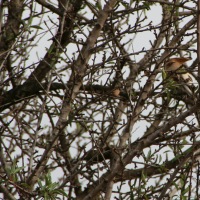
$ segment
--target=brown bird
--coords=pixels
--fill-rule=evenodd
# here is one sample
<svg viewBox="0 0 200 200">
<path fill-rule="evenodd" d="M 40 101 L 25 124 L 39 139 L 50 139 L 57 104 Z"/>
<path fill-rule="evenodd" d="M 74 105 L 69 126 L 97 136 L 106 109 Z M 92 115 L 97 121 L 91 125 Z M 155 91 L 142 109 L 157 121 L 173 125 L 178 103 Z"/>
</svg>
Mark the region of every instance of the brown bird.
<svg viewBox="0 0 200 200">
<path fill-rule="evenodd" d="M 181 57 L 177 58 L 173 58 L 169 59 L 167 63 L 166 63 L 164 67 L 165 69 L 165 71 L 174 71 L 180 68 L 183 64 L 189 60 L 191 60 L 191 57 Z"/>
<path fill-rule="evenodd" d="M 178 58 L 172 58 L 165 64 L 164 68 L 167 76 L 166 75 L 166 80 L 168 79 L 169 84 L 169 88 L 171 88 L 171 92 L 179 94 L 178 97 L 180 100 L 180 93 L 181 95 L 183 94 L 182 98 L 186 103 L 186 107 L 189 108 L 195 104 L 197 100 L 196 94 L 195 91 L 196 91 L 198 87 L 198 83 L 195 78 L 191 74 L 187 72 L 186 68 L 181 68 L 183 64 L 189 60 L 191 60 L 191 57 L 182 57 Z M 195 112 L 195 115 L 199 125 L 200 127 L 200 114 L 199 112 Z M 170 83 L 170 80 L 173 80 L 173 84 Z M 186 101 L 189 99 L 191 101 Z M 183 95 L 186 94 L 187 96 Z M 178 92 L 181 91 L 181 93 Z M 175 97 L 177 95 L 173 96 Z"/>
<path fill-rule="evenodd" d="M 117 88 L 113 90 L 112 93 L 114 96 L 118 97 L 120 94 L 120 89 Z"/>
<path fill-rule="evenodd" d="M 179 85 L 181 90 L 185 90 L 185 91 L 188 95 L 193 97 L 194 95 L 195 84 L 194 81 L 194 77 L 184 69 L 180 69 L 183 64 L 189 60 L 191 60 L 191 57 L 181 57 L 177 58 L 172 58 L 168 60 L 168 62 L 164 65 L 165 70 L 169 76 L 170 77 Z M 182 89 L 181 87 L 182 85 Z"/>
</svg>

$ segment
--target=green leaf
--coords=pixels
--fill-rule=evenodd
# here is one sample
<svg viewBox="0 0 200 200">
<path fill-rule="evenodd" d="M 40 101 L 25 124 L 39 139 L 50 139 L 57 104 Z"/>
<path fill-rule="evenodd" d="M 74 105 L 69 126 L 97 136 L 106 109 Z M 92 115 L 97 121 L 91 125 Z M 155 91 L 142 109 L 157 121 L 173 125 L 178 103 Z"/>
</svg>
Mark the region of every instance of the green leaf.
<svg viewBox="0 0 200 200">
<path fill-rule="evenodd" d="M 182 195 L 184 195 L 189 192 L 190 187 L 188 186 L 182 193 Z"/>
<path fill-rule="evenodd" d="M 50 173 L 47 173 L 44 178 L 44 185 L 41 180 L 38 180 L 38 185 L 39 187 L 37 189 L 39 197 L 42 197 L 43 199 L 48 200 L 56 200 L 58 195 L 62 195 L 66 197 L 67 197 L 67 195 L 63 190 L 59 189 L 56 188 L 59 188 L 59 183 L 55 182 L 52 182 L 52 179 Z M 37 198 L 39 199 L 41 198 Z"/>
<path fill-rule="evenodd" d="M 162 157 L 163 156 L 159 155 L 159 164 L 162 160 Z"/>
<path fill-rule="evenodd" d="M 150 4 L 151 3 L 143 2 L 143 6 L 145 6 L 145 9 L 150 10 Z"/>
<path fill-rule="evenodd" d="M 43 30 L 43 28 L 37 25 L 33 25 L 29 27 L 36 29 L 40 29 Z"/>
<path fill-rule="evenodd" d="M 151 148 L 150 148 L 147 155 L 146 159 L 147 161 L 150 160 L 152 153 L 151 152 Z"/>
</svg>

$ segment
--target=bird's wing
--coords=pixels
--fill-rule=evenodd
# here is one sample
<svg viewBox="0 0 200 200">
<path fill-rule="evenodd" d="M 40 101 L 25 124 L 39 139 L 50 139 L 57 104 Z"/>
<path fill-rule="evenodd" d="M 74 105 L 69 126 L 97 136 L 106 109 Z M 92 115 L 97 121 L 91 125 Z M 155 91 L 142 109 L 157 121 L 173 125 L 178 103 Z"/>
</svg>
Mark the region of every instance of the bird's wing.
<svg viewBox="0 0 200 200">
<path fill-rule="evenodd" d="M 172 66 L 175 62 L 176 61 L 168 61 L 165 65 L 166 70 L 167 68 Z"/>
<path fill-rule="evenodd" d="M 191 86 L 197 88 L 198 84 L 197 80 L 195 79 L 193 75 L 187 72 L 185 73 L 179 73 L 178 75 L 178 79 L 179 77 L 180 81 L 182 81 L 186 84 Z"/>
<path fill-rule="evenodd" d="M 177 74 L 177 75 L 179 82 L 180 85 L 183 86 L 183 87 L 188 95 L 194 97 L 194 92 L 196 88 L 195 85 L 197 84 L 196 80 L 190 73 L 186 72 L 187 73 L 181 73 Z"/>
</svg>

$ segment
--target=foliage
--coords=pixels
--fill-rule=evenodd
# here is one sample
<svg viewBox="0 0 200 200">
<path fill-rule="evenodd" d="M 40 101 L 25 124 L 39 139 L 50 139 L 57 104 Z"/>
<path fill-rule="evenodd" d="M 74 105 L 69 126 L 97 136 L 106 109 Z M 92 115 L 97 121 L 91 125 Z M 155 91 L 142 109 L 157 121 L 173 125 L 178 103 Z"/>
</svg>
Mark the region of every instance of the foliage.
<svg viewBox="0 0 200 200">
<path fill-rule="evenodd" d="M 40 196 L 45 200 L 50 200 L 59 199 L 58 196 L 58 195 L 62 195 L 66 197 L 67 197 L 67 194 L 64 193 L 63 190 L 59 189 L 56 188 L 59 186 L 59 183 L 53 183 L 51 177 L 50 173 L 47 173 L 45 176 L 45 181 L 44 185 L 43 185 L 41 180 L 38 181 L 38 186 L 39 184 L 38 190 L 39 196 Z M 37 198 L 40 199 L 40 198 L 41 197 Z"/>
</svg>

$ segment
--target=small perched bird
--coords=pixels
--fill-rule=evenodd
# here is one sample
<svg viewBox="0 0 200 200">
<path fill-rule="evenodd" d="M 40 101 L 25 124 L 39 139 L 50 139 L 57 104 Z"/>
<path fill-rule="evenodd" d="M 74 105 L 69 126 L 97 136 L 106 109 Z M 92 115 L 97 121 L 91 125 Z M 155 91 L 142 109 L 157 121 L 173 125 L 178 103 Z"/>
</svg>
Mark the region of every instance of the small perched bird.
<svg viewBox="0 0 200 200">
<path fill-rule="evenodd" d="M 191 60 L 191 57 L 182 57 L 178 58 L 173 58 L 169 59 L 167 63 L 166 63 L 164 67 L 166 72 L 170 71 L 174 71 L 180 68 L 183 64 L 189 60 Z"/>
<path fill-rule="evenodd" d="M 173 79 L 173 80 L 176 84 L 180 90 L 184 91 L 186 93 L 191 97 L 194 97 L 194 92 L 196 88 L 195 85 L 195 78 L 189 73 L 184 69 L 181 68 L 183 64 L 189 60 L 191 60 L 191 57 L 181 57 L 179 58 L 173 58 L 169 59 L 167 63 L 165 64 L 164 68 L 167 73 L 167 77 Z"/>
<path fill-rule="evenodd" d="M 197 100 L 196 96 L 195 91 L 198 87 L 198 83 L 192 74 L 188 73 L 186 69 L 183 65 L 186 62 L 192 58 L 188 57 L 181 57 L 179 58 L 172 58 L 168 60 L 164 67 L 165 73 L 165 75 L 166 85 L 173 97 L 174 98 L 178 100 L 182 100 L 186 103 L 186 107 L 189 108 L 195 104 Z M 198 122 L 200 125 L 200 113 L 196 112 L 195 115 Z"/>
</svg>

